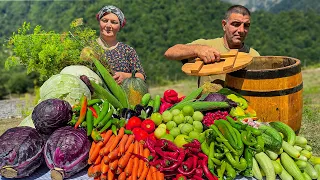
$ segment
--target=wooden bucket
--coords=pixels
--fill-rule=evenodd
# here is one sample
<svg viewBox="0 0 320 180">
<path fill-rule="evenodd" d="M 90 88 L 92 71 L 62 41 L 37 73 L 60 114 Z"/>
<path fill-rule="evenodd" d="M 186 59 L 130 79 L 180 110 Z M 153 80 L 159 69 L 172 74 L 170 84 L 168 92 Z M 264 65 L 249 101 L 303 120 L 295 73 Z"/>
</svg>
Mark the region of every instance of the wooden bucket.
<svg viewBox="0 0 320 180">
<path fill-rule="evenodd" d="M 232 89 L 245 97 L 249 101 L 249 105 L 256 111 L 259 119 L 264 122 L 280 121 L 289 125 L 297 134 L 299 131 L 301 126 L 303 102 L 302 96 L 303 84 L 300 60 L 294 58 L 281 56 L 261 56 L 259 57 L 254 57 L 253 62 L 244 69 L 227 74 L 225 82 L 226 87 Z"/>
</svg>

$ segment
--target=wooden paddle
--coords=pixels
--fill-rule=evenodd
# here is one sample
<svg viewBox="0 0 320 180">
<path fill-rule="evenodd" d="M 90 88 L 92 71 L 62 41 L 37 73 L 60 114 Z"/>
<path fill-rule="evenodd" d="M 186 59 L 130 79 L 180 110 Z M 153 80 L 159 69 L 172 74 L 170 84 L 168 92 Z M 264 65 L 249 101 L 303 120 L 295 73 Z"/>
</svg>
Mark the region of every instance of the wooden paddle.
<svg viewBox="0 0 320 180">
<path fill-rule="evenodd" d="M 220 55 L 221 58 L 219 62 L 215 62 L 210 64 L 204 64 L 204 62 L 199 58 L 195 58 L 195 62 L 189 63 L 185 63 L 182 67 L 182 71 L 189 75 L 198 76 L 205 76 L 215 74 L 221 74 L 231 72 L 236 70 L 241 69 L 248 65 L 252 60 L 252 56 L 248 55 L 247 53 L 239 52 L 236 50 L 232 50 L 227 53 L 223 54 Z"/>
</svg>

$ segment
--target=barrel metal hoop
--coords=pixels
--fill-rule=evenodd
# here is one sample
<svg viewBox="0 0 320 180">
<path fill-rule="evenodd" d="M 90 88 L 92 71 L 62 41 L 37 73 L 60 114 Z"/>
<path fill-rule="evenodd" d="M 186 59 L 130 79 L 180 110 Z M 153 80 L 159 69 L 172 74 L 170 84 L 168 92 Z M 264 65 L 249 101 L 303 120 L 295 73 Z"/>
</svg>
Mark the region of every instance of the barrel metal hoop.
<svg viewBox="0 0 320 180">
<path fill-rule="evenodd" d="M 226 87 L 244 96 L 250 96 L 263 97 L 267 97 L 280 96 L 292 94 L 297 92 L 303 89 L 303 83 L 301 83 L 301 84 L 297 86 L 292 88 L 286 89 L 275 91 L 262 92 L 252 91 L 243 90 L 235 89 L 231 87 Z"/>
<path fill-rule="evenodd" d="M 240 70 L 229 73 L 227 73 L 231 76 L 240 78 L 251 79 L 274 79 L 279 78 L 292 76 L 297 74 L 301 72 L 301 68 L 299 65 L 288 68 L 280 68 L 276 70 L 270 70 L 270 69 L 255 71 L 257 70 Z"/>
</svg>

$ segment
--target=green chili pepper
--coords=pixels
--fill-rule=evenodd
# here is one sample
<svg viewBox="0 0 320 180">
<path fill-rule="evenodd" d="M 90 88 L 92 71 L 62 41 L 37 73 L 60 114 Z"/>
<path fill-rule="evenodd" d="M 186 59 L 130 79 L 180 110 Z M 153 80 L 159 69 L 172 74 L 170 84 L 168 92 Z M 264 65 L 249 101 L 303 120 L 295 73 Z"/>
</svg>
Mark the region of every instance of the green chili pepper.
<svg viewBox="0 0 320 180">
<path fill-rule="evenodd" d="M 99 132 L 95 129 L 93 129 L 91 133 L 91 136 L 94 141 L 97 142 L 102 140 L 102 136 L 101 136 L 100 132 Z"/>
<path fill-rule="evenodd" d="M 74 126 L 77 121 L 76 116 L 75 112 L 74 114 L 73 112 L 72 118 L 68 123 L 69 125 Z"/>
<path fill-rule="evenodd" d="M 218 159 L 222 159 L 225 155 L 226 154 L 222 153 L 215 152 L 214 155 L 214 157 Z"/>
<path fill-rule="evenodd" d="M 90 136 L 93 129 L 93 114 L 91 110 L 87 110 L 86 117 L 87 127 L 86 125 L 87 132 L 87 136 Z"/>
<path fill-rule="evenodd" d="M 247 177 L 251 177 L 253 176 L 252 172 L 253 160 L 253 153 L 251 149 L 247 147 L 246 147 L 244 152 L 244 156 L 247 162 L 247 167 L 245 171 L 244 170 L 243 175 Z"/>
<path fill-rule="evenodd" d="M 246 130 L 252 132 L 252 134 L 255 134 L 253 135 L 258 136 L 262 134 L 260 130 L 255 128 L 248 125 L 246 128 Z"/>
<path fill-rule="evenodd" d="M 242 131 L 241 134 L 241 138 L 242 142 L 248 146 L 254 146 L 257 142 L 255 138 L 253 137 L 250 138 L 248 135 L 248 132 L 246 131 Z"/>
<path fill-rule="evenodd" d="M 99 116 L 100 112 L 101 111 L 99 106 L 96 104 L 95 103 L 92 107 L 94 108 L 98 116 Z"/>
<path fill-rule="evenodd" d="M 220 160 L 215 158 L 211 158 L 211 160 L 212 160 L 214 164 L 219 165 L 221 165 L 222 164 Z"/>
<path fill-rule="evenodd" d="M 237 174 L 234 168 L 227 162 L 226 163 L 226 180 L 231 180 L 235 179 Z"/>
<path fill-rule="evenodd" d="M 209 156 L 209 152 L 210 152 L 208 145 L 206 141 L 205 140 L 202 144 L 201 142 L 201 149 L 205 155 L 206 154 L 208 156 Z"/>
<path fill-rule="evenodd" d="M 235 160 L 233 156 L 232 156 L 230 152 L 228 152 L 227 151 L 226 156 L 231 165 L 235 168 L 241 171 L 245 170 L 247 166 L 247 163 L 245 159 L 241 157 L 239 162 Z"/>
<path fill-rule="evenodd" d="M 112 132 L 116 135 L 118 135 L 117 132 L 117 127 L 114 125 L 112 125 L 111 128 Z"/>
<path fill-rule="evenodd" d="M 97 104 L 101 104 L 102 102 L 102 100 L 100 99 L 92 99 L 88 101 L 88 106 L 92 106 Z"/>
<path fill-rule="evenodd" d="M 243 143 L 241 139 L 241 135 L 239 131 L 237 129 L 233 128 L 235 133 L 237 137 L 237 141 L 238 147 L 237 152 L 238 150 L 238 155 L 241 155 L 243 153 L 244 147 Z"/>
<path fill-rule="evenodd" d="M 214 124 L 209 127 L 213 130 L 213 132 L 217 134 L 219 136 L 215 139 L 221 142 L 231 151 L 236 154 L 238 154 L 238 153 L 229 143 L 227 139 L 225 139 L 225 138 Z"/>
<path fill-rule="evenodd" d="M 97 125 L 96 127 L 98 128 L 98 129 L 103 127 L 110 119 L 113 113 L 113 109 L 111 108 L 104 117 Z M 101 113 L 101 117 L 103 114 L 104 113 Z"/>
<path fill-rule="evenodd" d="M 215 121 L 214 125 L 218 128 L 221 133 L 228 141 L 233 148 L 235 149 L 239 148 L 237 146 L 236 138 L 237 139 L 235 132 L 234 132 L 232 127 L 231 127 L 230 123 L 226 122 L 228 121 L 222 120 L 215 120 Z"/>
<path fill-rule="evenodd" d="M 94 121 L 94 127 L 98 127 L 97 126 L 103 119 L 109 111 L 109 103 L 108 101 L 104 101 L 102 105 L 102 109 L 98 117 L 99 118 L 94 119 L 97 121 Z"/>
<path fill-rule="evenodd" d="M 226 162 L 224 161 L 222 161 L 222 163 L 219 169 L 217 170 L 218 174 L 218 179 L 220 180 L 224 180 L 224 174 L 226 167 Z"/>
<path fill-rule="evenodd" d="M 265 144 L 263 139 L 262 136 L 262 135 L 256 137 L 257 142 L 254 146 L 257 152 L 261 152 L 264 151 L 264 144 Z"/>
<path fill-rule="evenodd" d="M 210 144 L 209 148 L 208 163 L 208 168 L 213 175 L 214 173 L 214 164 L 212 160 L 214 153 L 214 142 L 213 140 Z"/>
</svg>

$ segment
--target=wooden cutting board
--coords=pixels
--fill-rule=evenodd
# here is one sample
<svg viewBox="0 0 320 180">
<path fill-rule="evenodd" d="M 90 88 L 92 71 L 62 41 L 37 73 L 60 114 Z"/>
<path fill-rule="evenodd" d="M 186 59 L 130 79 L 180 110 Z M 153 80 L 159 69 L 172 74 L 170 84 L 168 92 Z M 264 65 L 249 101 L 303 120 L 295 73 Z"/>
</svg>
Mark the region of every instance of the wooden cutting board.
<svg viewBox="0 0 320 180">
<path fill-rule="evenodd" d="M 204 62 L 199 58 L 195 58 L 195 62 L 189 63 L 185 63 L 182 67 L 182 71 L 189 75 L 196 76 L 205 76 L 217 74 L 223 74 L 235 71 L 241 69 L 245 67 L 250 63 L 252 62 L 253 57 L 251 56 L 247 53 L 239 52 L 236 50 L 232 50 L 227 53 L 222 54 L 220 55 L 221 59 L 221 61 L 212 63 L 213 64 L 204 64 Z"/>
</svg>

